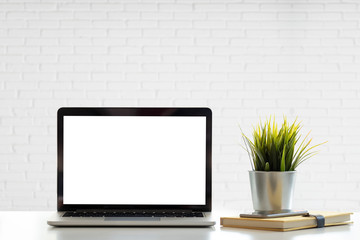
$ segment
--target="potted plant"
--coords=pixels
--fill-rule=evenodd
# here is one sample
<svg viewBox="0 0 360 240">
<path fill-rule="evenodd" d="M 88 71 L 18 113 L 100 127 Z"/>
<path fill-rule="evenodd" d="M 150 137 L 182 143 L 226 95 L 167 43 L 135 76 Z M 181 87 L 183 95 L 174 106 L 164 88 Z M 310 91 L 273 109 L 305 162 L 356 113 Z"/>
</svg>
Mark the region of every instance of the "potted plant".
<svg viewBox="0 0 360 240">
<path fill-rule="evenodd" d="M 242 137 L 245 144 L 243 147 L 248 153 L 252 167 L 252 171 L 249 171 L 249 175 L 254 211 L 260 213 L 270 213 L 287 212 L 291 211 L 296 172 L 296 168 L 302 163 L 313 156 L 318 152 L 313 150 L 323 143 L 314 146 L 310 146 L 312 139 L 308 139 L 310 132 L 301 140 L 300 131 L 302 127 L 297 119 L 290 124 L 285 117 L 280 129 L 276 123 L 275 118 L 270 118 L 263 124 L 260 122 L 253 130 L 253 137 L 251 141 L 242 131 Z"/>
</svg>

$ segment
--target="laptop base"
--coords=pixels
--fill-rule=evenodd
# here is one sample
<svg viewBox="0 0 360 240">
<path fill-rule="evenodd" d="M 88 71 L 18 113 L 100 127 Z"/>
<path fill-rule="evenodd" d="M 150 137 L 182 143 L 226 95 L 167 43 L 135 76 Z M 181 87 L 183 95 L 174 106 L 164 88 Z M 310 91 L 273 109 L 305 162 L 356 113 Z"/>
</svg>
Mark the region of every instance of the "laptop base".
<svg viewBox="0 0 360 240">
<path fill-rule="evenodd" d="M 57 212 L 47 221 L 48 225 L 52 226 L 63 227 L 69 227 L 67 226 L 76 227 L 135 227 L 133 226 L 140 227 L 207 227 L 215 225 L 216 221 L 211 218 L 210 213 L 204 213 L 205 217 L 200 218 L 194 217 L 185 218 L 165 217 L 61 217 L 65 212 Z"/>
</svg>

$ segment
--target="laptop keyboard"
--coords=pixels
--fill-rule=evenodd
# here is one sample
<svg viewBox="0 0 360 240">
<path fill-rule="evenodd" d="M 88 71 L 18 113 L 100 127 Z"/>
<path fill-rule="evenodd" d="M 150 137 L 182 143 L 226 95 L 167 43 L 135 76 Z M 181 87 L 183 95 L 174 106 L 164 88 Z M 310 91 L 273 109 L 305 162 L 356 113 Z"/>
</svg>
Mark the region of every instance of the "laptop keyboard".
<svg viewBox="0 0 360 240">
<path fill-rule="evenodd" d="M 74 211 L 75 212 L 69 211 L 71 212 L 67 212 L 61 217 L 174 217 L 178 218 L 191 217 L 204 217 L 202 212 L 161 212 L 147 211 L 139 212 L 127 211 L 123 212 L 117 211 L 104 211 L 106 212 L 98 211 L 87 211 L 89 212 L 81 211 L 82 212 Z"/>
</svg>

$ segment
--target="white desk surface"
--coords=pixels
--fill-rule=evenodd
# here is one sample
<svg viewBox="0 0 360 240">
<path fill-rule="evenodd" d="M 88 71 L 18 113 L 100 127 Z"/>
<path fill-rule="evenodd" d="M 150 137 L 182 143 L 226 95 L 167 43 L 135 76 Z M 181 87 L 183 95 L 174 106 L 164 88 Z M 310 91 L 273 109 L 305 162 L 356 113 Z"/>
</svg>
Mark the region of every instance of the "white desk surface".
<svg viewBox="0 0 360 240">
<path fill-rule="evenodd" d="M 279 232 L 252 230 L 233 228 L 227 228 L 219 226 L 219 219 L 217 219 L 217 226 L 206 228 L 167 228 L 161 227 L 157 228 L 141 227 L 115 227 L 101 228 L 67 227 L 59 228 L 48 226 L 46 222 L 47 218 L 51 216 L 52 212 L 40 212 L 4 211 L 0 213 L 0 240 L 7 240 L 12 239 L 21 240 L 33 239 L 36 240 L 76 240 L 84 239 L 89 240 L 95 239 L 108 240 L 114 239 L 119 240 L 124 239 L 129 240 L 146 239 L 169 240 L 173 239 L 200 240 L 225 240 L 229 239 L 254 240 L 258 239 L 265 240 L 283 240 L 287 239 L 298 240 L 304 239 L 309 240 L 313 239 L 320 240 L 342 239 L 351 240 L 360 239 L 360 213 L 356 213 L 351 217 L 354 224 L 341 226 L 321 228 L 322 229 L 311 229 L 288 232 Z"/>
</svg>

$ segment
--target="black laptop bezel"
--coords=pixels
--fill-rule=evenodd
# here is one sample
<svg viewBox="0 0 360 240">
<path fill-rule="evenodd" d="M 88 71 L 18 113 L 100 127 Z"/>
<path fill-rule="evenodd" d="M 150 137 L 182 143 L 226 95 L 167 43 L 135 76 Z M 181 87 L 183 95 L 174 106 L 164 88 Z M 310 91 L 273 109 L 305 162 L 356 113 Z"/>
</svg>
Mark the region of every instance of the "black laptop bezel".
<svg viewBox="0 0 360 240">
<path fill-rule="evenodd" d="M 58 161 L 57 170 L 57 211 L 71 211 L 85 209 L 96 209 L 100 210 L 113 209 L 117 210 L 136 209 L 159 210 L 173 209 L 176 210 L 190 210 L 194 211 L 211 212 L 212 204 L 211 198 L 212 194 L 212 129 L 212 112 L 210 108 L 183 108 L 140 108 L 142 107 L 135 108 L 123 107 L 119 108 L 91 107 L 65 107 L 59 109 L 57 113 L 57 157 Z M 63 145 L 63 122 L 64 116 L 206 116 L 206 180 L 205 205 L 128 205 L 121 204 L 117 205 L 81 204 L 64 204 L 63 201 Z"/>
</svg>

